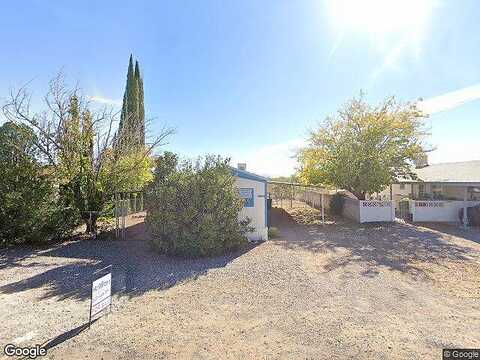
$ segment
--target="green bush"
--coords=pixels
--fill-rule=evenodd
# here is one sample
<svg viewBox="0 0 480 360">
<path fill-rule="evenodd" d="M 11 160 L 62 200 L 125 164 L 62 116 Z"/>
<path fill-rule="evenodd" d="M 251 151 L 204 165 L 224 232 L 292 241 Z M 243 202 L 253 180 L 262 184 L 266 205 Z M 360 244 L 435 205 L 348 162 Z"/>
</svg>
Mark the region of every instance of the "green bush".
<svg viewBox="0 0 480 360">
<path fill-rule="evenodd" d="M 153 181 L 147 189 L 146 196 L 147 223 L 153 235 L 153 242 L 156 248 L 163 253 L 191 257 L 218 255 L 228 251 L 237 249 L 246 244 L 246 233 L 252 230 L 249 226 L 248 221 L 239 223 L 238 214 L 244 205 L 238 194 L 228 161 L 215 156 L 207 156 L 204 161 L 198 160 L 195 164 L 187 160 L 179 165 L 177 156 L 171 153 L 166 153 L 156 160 L 156 168 Z"/>
<path fill-rule="evenodd" d="M 269 229 L 268 227 L 268 238 L 270 239 L 277 238 L 280 234 L 280 232 L 278 228 L 274 227 L 270 227 Z"/>
<path fill-rule="evenodd" d="M 338 193 L 335 193 L 330 199 L 329 205 L 330 209 L 330 212 L 335 215 L 341 215 L 343 211 L 345 200 L 343 195 Z"/>
<path fill-rule="evenodd" d="M 29 127 L 8 122 L 0 127 L 0 165 L 2 169 L 0 185 L 0 246 L 18 243 L 37 243 L 63 237 L 71 229 L 72 223 L 68 220 L 69 210 L 63 208 L 56 194 L 56 189 L 50 175 L 51 169 L 42 165 L 36 160 L 38 156 L 33 145 L 35 135 Z"/>
</svg>

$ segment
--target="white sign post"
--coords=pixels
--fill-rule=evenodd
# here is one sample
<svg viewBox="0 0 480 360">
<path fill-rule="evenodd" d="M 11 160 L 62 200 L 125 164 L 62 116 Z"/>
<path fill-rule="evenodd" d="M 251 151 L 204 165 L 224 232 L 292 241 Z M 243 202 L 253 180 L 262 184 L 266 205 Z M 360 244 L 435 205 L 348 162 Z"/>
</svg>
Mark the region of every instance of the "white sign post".
<svg viewBox="0 0 480 360">
<path fill-rule="evenodd" d="M 103 312 L 103 310 L 111 308 L 111 282 L 112 278 L 111 273 L 111 265 L 94 273 L 94 279 L 96 274 L 101 276 L 92 281 L 91 298 L 90 310 L 89 325 L 90 326 L 92 319 L 96 317 L 99 314 Z"/>
</svg>

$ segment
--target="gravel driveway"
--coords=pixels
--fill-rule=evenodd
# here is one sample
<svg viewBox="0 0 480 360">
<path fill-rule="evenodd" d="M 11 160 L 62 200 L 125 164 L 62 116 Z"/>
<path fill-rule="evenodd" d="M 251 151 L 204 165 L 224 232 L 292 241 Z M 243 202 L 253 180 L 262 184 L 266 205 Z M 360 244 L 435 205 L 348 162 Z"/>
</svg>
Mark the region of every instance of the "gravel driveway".
<svg viewBox="0 0 480 360">
<path fill-rule="evenodd" d="M 91 241 L 69 242 L 47 249 L 19 248 L 0 252 L 0 338 L 2 344 L 12 342 L 23 345 L 48 343 L 48 358 L 57 359 L 185 359 L 258 359 L 440 359 L 443 347 L 480 347 L 480 230 L 463 230 L 452 227 L 415 226 L 404 224 L 360 226 L 337 220 L 323 226 L 307 219 L 317 216 L 314 209 L 299 207 L 292 209 L 274 209 L 272 222 L 281 230 L 280 238 L 220 258 L 199 260 L 171 259 L 151 252 L 139 220 L 131 226 L 130 241 Z M 88 287 L 92 270 L 110 262 L 113 267 L 115 297 L 112 313 L 102 318 L 86 331 L 82 326 L 88 318 L 89 294 Z"/>
</svg>

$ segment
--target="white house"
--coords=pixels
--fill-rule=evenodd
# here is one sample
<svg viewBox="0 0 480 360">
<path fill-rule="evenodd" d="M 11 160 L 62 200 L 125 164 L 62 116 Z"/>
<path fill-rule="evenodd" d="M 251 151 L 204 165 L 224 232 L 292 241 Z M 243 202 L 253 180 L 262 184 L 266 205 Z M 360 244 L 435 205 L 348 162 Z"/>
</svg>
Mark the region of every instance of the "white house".
<svg viewBox="0 0 480 360">
<path fill-rule="evenodd" d="M 267 187 L 267 178 L 246 171 L 246 164 L 238 164 L 238 168 L 232 168 L 232 172 L 236 179 L 236 185 L 239 190 L 240 196 L 246 200 L 243 208 L 239 214 L 239 220 L 244 219 L 247 217 L 251 219 L 251 226 L 253 226 L 255 230 L 246 236 L 252 241 L 263 241 L 268 240 L 268 229 L 267 225 L 268 213 L 267 200 L 268 196 Z"/>
</svg>

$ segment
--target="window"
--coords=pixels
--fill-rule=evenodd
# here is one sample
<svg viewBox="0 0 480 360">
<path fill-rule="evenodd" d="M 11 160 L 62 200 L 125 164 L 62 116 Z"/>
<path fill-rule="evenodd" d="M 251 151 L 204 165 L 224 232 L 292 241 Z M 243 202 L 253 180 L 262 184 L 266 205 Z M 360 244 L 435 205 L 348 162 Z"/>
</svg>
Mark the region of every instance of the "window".
<svg viewBox="0 0 480 360">
<path fill-rule="evenodd" d="M 418 187 L 419 199 L 423 199 L 423 198 L 425 194 L 425 185 L 423 184 L 419 184 Z"/>
<path fill-rule="evenodd" d="M 252 188 L 239 188 L 239 193 L 241 198 L 243 198 L 245 202 L 244 207 L 254 207 L 254 189 Z"/>
</svg>

